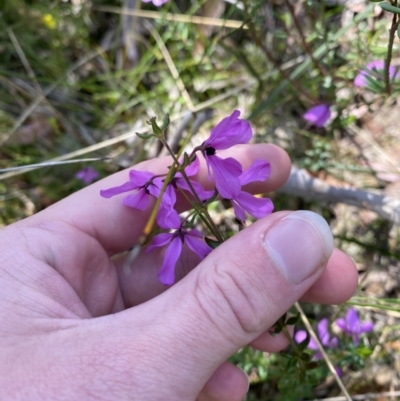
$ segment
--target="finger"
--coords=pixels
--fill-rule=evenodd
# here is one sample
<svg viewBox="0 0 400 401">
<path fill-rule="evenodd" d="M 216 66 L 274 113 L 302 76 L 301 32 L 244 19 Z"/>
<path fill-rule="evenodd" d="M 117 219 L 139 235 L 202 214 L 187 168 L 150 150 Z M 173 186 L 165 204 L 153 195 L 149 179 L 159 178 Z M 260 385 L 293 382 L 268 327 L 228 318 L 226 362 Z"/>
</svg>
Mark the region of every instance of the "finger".
<svg viewBox="0 0 400 401">
<path fill-rule="evenodd" d="M 158 272 L 163 263 L 165 253 L 165 249 L 161 248 L 157 248 L 149 253 L 144 249 L 134 258 L 134 262 L 130 263 L 131 257 L 130 253 L 114 258 L 114 263 L 116 267 L 119 278 L 119 284 L 126 307 L 132 307 L 143 303 L 159 295 L 169 289 L 165 285 L 161 284 L 158 278 Z M 201 261 L 200 257 L 192 251 L 184 243 L 182 253 L 177 263 L 175 273 L 175 281 L 178 282 L 197 266 Z"/>
<path fill-rule="evenodd" d="M 134 262 L 130 263 L 129 255 L 124 255 L 115 260 L 115 262 L 120 279 L 120 285 L 126 307 L 136 306 L 153 298 L 165 291 L 169 287 L 166 287 L 159 282 L 157 275 L 160 267 L 163 261 L 165 250 L 160 248 L 149 253 L 141 252 Z M 350 298 L 356 290 L 358 277 L 356 268 L 351 258 L 339 250 L 335 249 L 326 266 L 321 276 L 302 297 L 300 301 L 325 304 L 339 304 L 344 302 Z M 200 261 L 199 257 L 185 246 L 176 267 L 176 282 L 184 277 L 193 269 L 197 266 Z M 281 212 L 282 213 L 288 214 L 291 212 Z"/>
<path fill-rule="evenodd" d="M 268 329 L 259 336 L 249 344 L 253 348 L 264 352 L 273 353 L 278 352 L 284 349 L 289 345 L 289 341 L 284 333 L 275 334 L 271 333 L 269 329 Z M 293 327 L 288 325 L 288 331 L 291 336 L 293 332 Z"/>
<path fill-rule="evenodd" d="M 140 236 L 147 221 L 152 208 L 151 204 L 144 212 L 120 205 L 124 195 L 114 197 L 110 199 L 103 199 L 99 194 L 101 189 L 105 189 L 122 184 L 128 180 L 128 171 L 125 170 L 100 181 L 68 197 L 22 223 L 23 224 L 36 224 L 38 220 L 61 220 L 70 224 L 97 239 L 109 253 L 116 253 L 124 251 L 132 247 Z M 271 175 L 266 182 L 248 186 L 249 190 L 253 190 L 259 193 L 271 191 L 280 187 L 286 180 L 290 172 L 290 161 L 285 151 L 273 145 L 263 144 L 261 145 L 242 145 L 231 148 L 228 152 L 221 152 L 221 156 L 232 156 L 241 162 L 244 168 L 250 166 L 255 160 L 262 159 L 270 161 L 272 170 Z M 167 166 L 171 164 L 171 159 L 168 157 L 146 161 L 134 167 L 136 170 L 149 171 L 159 175 L 167 172 Z M 208 181 L 207 170 L 203 159 L 197 178 L 202 185 L 210 188 L 213 184 Z"/>
<path fill-rule="evenodd" d="M 195 269 L 177 284 L 158 297 L 139 306 L 113 316 L 112 323 L 114 328 L 124 339 L 121 346 L 127 348 L 132 347 L 131 333 L 140 326 L 143 338 L 156 338 L 151 346 L 165 366 L 180 366 L 179 372 L 165 370 L 165 380 L 184 382 L 197 395 L 213 372 L 231 355 L 243 346 L 252 342 L 276 322 L 311 286 L 321 274 L 333 250 L 333 240 L 327 222 L 313 212 L 299 211 L 288 214 L 277 213 L 260 220 L 231 238 L 216 249 Z M 146 330 L 146 322 L 151 321 L 152 325 Z"/>
<path fill-rule="evenodd" d="M 306 302 L 319 303 L 333 305 L 343 303 L 354 295 L 358 284 L 358 274 L 356 266 L 353 260 L 343 252 L 337 249 L 335 249 L 325 269 L 319 278 L 304 295 L 301 299 L 301 301 Z"/>
<path fill-rule="evenodd" d="M 212 375 L 205 385 L 197 399 L 197 401 L 241 401 L 245 396 L 249 387 L 249 380 L 246 373 L 229 362 L 224 362 Z"/>
</svg>

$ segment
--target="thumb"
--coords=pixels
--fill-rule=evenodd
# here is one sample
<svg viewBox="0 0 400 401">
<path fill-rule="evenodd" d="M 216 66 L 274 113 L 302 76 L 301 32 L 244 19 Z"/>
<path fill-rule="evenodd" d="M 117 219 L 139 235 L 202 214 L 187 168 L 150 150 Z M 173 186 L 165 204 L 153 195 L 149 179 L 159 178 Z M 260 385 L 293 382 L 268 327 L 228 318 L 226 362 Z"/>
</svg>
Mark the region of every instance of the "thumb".
<svg viewBox="0 0 400 401">
<path fill-rule="evenodd" d="M 212 373 L 232 354 L 255 339 L 276 322 L 307 290 L 320 276 L 334 248 L 332 235 L 328 225 L 322 217 L 309 211 L 276 213 L 260 220 L 231 238 L 216 249 L 197 267 L 182 280 L 160 296 L 134 309 L 148 312 L 148 316 L 156 317 L 148 328 L 154 330 L 148 335 L 154 338 L 156 327 L 160 328 L 156 349 L 151 350 L 159 355 L 166 368 L 162 374 L 167 383 L 184 383 L 185 390 L 198 394 Z M 191 399 L 190 394 L 186 393 L 184 399 Z"/>
</svg>

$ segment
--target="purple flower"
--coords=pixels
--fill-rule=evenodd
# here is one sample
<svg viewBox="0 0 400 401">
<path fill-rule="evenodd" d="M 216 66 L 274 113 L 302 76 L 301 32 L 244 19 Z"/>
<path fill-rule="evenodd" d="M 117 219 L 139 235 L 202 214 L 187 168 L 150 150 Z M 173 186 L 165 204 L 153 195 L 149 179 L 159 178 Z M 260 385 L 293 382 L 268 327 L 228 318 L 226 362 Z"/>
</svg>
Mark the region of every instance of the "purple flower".
<svg viewBox="0 0 400 401">
<path fill-rule="evenodd" d="M 335 337 L 331 338 L 328 329 L 328 319 L 324 318 L 318 323 L 317 328 L 318 336 L 320 341 L 323 346 L 332 349 L 338 346 L 338 339 Z M 312 350 L 317 352 L 314 354 L 315 359 L 322 359 L 322 355 L 315 341 L 311 338 L 307 347 Z M 295 334 L 294 338 L 297 343 L 300 343 L 306 339 L 307 335 L 306 331 L 300 330 Z"/>
<path fill-rule="evenodd" d="M 125 192 L 132 191 L 136 192 L 129 195 L 122 200 L 122 204 L 129 207 L 141 210 L 145 210 L 149 205 L 151 197 L 159 198 L 163 185 L 163 181 L 161 177 L 154 178 L 154 174 L 150 172 L 145 171 L 129 170 L 129 181 L 119 186 L 100 191 L 100 195 L 105 198 L 110 198 Z M 180 226 L 180 219 L 178 214 L 173 207 L 176 201 L 176 195 L 173 187 L 168 185 L 162 199 L 156 220 L 159 226 L 167 229 L 172 228 L 176 228 Z"/>
<path fill-rule="evenodd" d="M 343 377 L 343 372 L 339 366 L 335 365 L 334 368 L 339 378 Z"/>
<path fill-rule="evenodd" d="M 197 229 L 188 230 L 181 228 L 172 233 L 164 233 L 156 235 L 153 239 L 151 245 L 147 248 L 146 252 L 150 252 L 153 248 L 164 246 L 168 244 L 165 254 L 163 264 L 158 274 L 159 281 L 165 285 L 172 285 L 175 281 L 175 266 L 179 258 L 182 251 L 182 246 L 185 242 L 189 248 L 203 259 L 212 251 L 212 248 L 210 247 L 204 242 L 202 234 Z"/>
<path fill-rule="evenodd" d="M 321 127 L 324 126 L 331 116 L 330 106 L 326 104 L 321 104 L 308 109 L 306 112 L 303 116 L 304 119 L 312 124 L 317 127 Z"/>
<path fill-rule="evenodd" d="M 170 0 L 142 0 L 143 2 L 148 3 L 150 2 L 154 4 L 153 5 L 157 7 L 161 6 L 165 3 L 169 1 Z"/>
<path fill-rule="evenodd" d="M 272 213 L 274 207 L 272 201 L 267 198 L 258 198 L 244 191 L 240 191 L 238 195 L 230 198 L 233 206 L 236 217 L 241 221 L 245 221 L 245 211 L 256 218 L 261 218 Z M 271 170 L 270 163 L 264 160 L 257 160 L 246 170 L 239 176 L 240 185 L 243 186 L 249 183 L 259 181 L 264 181 L 270 176 Z"/>
<path fill-rule="evenodd" d="M 367 76 L 374 77 L 380 76 L 383 78 L 382 74 L 385 67 L 385 63 L 381 60 L 377 60 L 371 62 L 367 64 L 366 69 L 361 71 L 354 79 L 354 85 L 358 87 L 364 87 L 368 86 L 368 81 Z M 400 72 L 396 72 L 396 68 L 393 66 L 389 66 L 389 75 L 390 79 L 396 79 L 400 77 Z"/>
<path fill-rule="evenodd" d="M 239 119 L 240 111 L 234 110 L 232 114 L 224 119 L 212 129 L 210 136 L 201 146 L 203 154 L 207 162 L 209 180 L 211 180 L 210 168 L 212 169 L 217 189 L 222 198 L 231 198 L 239 194 L 241 187 L 239 177 L 242 172 L 241 164 L 236 160 L 232 158 L 222 159 L 216 155 L 216 151 L 229 148 L 237 144 L 243 144 L 248 142 L 252 136 L 252 130 L 250 124 L 245 120 Z"/>
<path fill-rule="evenodd" d="M 357 312 L 355 308 L 350 308 L 347 313 L 345 319 L 341 318 L 337 319 L 335 322 L 343 332 L 352 337 L 354 344 L 357 346 L 359 342 L 360 335 L 363 333 L 371 332 L 375 325 L 371 322 L 360 322 L 360 320 Z"/>
<path fill-rule="evenodd" d="M 212 197 L 215 191 L 207 191 L 196 181 L 189 179 L 190 183 L 197 194 L 200 200 L 205 201 Z M 170 184 L 175 188 L 179 187 L 181 189 L 190 193 L 192 193 L 189 185 L 183 177 L 181 173 L 177 173 L 171 181 Z M 185 172 L 188 178 L 194 175 L 199 171 L 199 160 L 197 157 L 192 163 L 185 168 Z"/>
<path fill-rule="evenodd" d="M 86 184 L 89 184 L 99 177 L 99 173 L 93 168 L 89 166 L 84 168 L 77 173 L 76 172 L 75 178 L 76 178 L 82 181 Z"/>
</svg>

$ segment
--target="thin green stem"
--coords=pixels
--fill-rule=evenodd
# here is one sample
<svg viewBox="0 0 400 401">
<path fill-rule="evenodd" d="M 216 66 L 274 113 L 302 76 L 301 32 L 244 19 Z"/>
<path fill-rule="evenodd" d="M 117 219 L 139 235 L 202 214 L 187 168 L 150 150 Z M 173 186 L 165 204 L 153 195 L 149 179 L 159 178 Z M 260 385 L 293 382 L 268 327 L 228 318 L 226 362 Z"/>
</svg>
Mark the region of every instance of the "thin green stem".
<svg viewBox="0 0 400 401">
<path fill-rule="evenodd" d="M 318 61 L 314 56 L 312 50 L 309 45 L 306 39 L 301 25 L 296 15 L 295 10 L 293 6 L 290 1 L 291 0 L 284 0 L 285 3 L 292 17 L 295 26 L 299 34 L 302 45 L 305 52 L 307 53 L 311 60 L 314 65 L 318 70 L 323 77 L 327 75 L 328 75 L 328 73 L 324 66 L 318 62 Z"/>
<path fill-rule="evenodd" d="M 301 353 L 297 345 L 293 338 L 290 334 L 287 328 L 287 326 L 283 326 L 282 329 L 282 331 L 289 342 L 291 347 L 300 361 L 301 361 L 301 357 L 300 359 Z"/>
<path fill-rule="evenodd" d="M 393 12 L 392 22 L 391 26 L 389 30 L 389 38 L 387 55 L 385 61 L 384 75 L 385 89 L 388 95 L 391 96 L 390 73 L 390 66 L 392 58 L 393 48 L 396 33 L 399 23 L 397 14 Z M 393 6 L 397 6 L 397 0 L 393 2 Z"/>
<path fill-rule="evenodd" d="M 280 63 L 276 61 L 272 53 L 260 38 L 259 38 L 257 30 L 253 22 L 249 11 L 249 7 L 248 0 L 243 0 L 244 8 L 247 15 L 249 16 L 248 23 L 249 30 L 253 39 L 257 45 L 264 53 L 268 59 L 285 79 L 300 93 L 310 100 L 311 102 L 315 104 L 319 103 L 318 99 L 317 99 L 308 91 L 291 78 L 289 73 L 282 69 Z"/>
<path fill-rule="evenodd" d="M 201 213 L 198 215 L 204 215 L 208 221 L 209 225 L 208 227 L 213 234 L 214 234 L 218 241 L 223 242 L 224 239 L 208 212 L 208 209 L 203 204 L 197 193 L 193 187 L 191 182 L 183 169 L 181 169 L 180 172 L 188 185 L 194 197 L 197 204 L 201 209 Z M 165 139 L 160 139 L 174 160 L 175 163 L 179 168 L 180 164 L 176 156 Z"/>
</svg>

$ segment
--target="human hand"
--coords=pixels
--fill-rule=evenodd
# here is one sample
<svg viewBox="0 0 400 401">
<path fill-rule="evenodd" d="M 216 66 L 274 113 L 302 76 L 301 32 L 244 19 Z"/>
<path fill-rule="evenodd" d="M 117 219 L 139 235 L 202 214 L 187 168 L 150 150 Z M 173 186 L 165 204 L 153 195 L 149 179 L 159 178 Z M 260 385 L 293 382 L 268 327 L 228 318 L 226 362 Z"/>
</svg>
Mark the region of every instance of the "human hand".
<svg viewBox="0 0 400 401">
<path fill-rule="evenodd" d="M 222 244 L 194 269 L 199 260 L 192 252 L 184 250 L 177 267 L 178 282 L 168 290 L 157 281 L 157 272 L 162 262 L 162 248 L 147 254 L 141 253 L 130 265 L 124 256 L 114 256 L 131 248 L 141 235 L 150 211 L 142 212 L 121 206 L 119 197 L 108 200 L 99 197 L 99 190 L 120 184 L 128 176 L 125 170 L 78 192 L 32 217 L 7 227 L 0 232 L 0 387 L 1 399 L 10 400 L 181 400 L 234 401 L 243 399 L 247 389 L 247 380 L 242 371 L 225 361 L 233 353 L 247 344 L 264 351 L 274 352 L 286 346 L 286 339 L 280 335 L 272 337 L 267 330 L 298 300 L 323 303 L 341 303 L 351 296 L 356 286 L 357 276 L 353 261 L 339 250 L 333 250 L 332 239 L 325 221 L 310 212 L 278 212 L 260 220 Z M 232 148 L 226 153 L 238 159 L 246 169 L 254 160 L 265 159 L 271 163 L 272 173 L 266 183 L 248 185 L 249 192 L 266 192 L 276 189 L 283 184 L 289 173 L 290 163 L 285 152 L 272 145 L 243 145 Z M 166 158 L 147 161 L 134 168 L 163 174 L 170 161 Z M 203 163 L 198 179 L 207 186 L 207 174 Z M 179 200 L 181 210 L 185 209 L 185 201 Z"/>
</svg>

